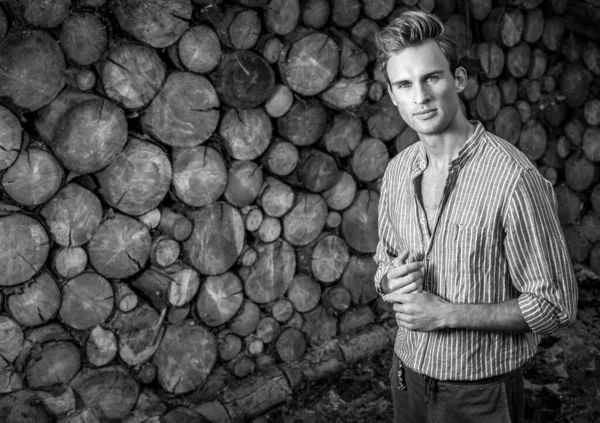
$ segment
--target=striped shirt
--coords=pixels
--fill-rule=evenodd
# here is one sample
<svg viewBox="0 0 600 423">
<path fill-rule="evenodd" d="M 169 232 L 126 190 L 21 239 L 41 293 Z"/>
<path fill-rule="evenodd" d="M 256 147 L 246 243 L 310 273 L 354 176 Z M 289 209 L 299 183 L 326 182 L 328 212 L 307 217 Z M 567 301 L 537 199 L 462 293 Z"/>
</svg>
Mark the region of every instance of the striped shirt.
<svg viewBox="0 0 600 423">
<path fill-rule="evenodd" d="M 408 147 L 389 162 L 382 182 L 378 221 L 379 241 L 374 258 L 379 266 L 374 279 L 377 291 L 394 258 L 406 249 L 410 252 L 408 261 L 425 261 L 423 289 L 452 303 L 494 303 L 516 298 L 523 316 L 532 333 L 506 333 L 461 329 L 446 329 L 430 332 L 416 332 L 399 327 L 394 349 L 404 364 L 417 372 L 442 380 L 476 380 L 509 372 L 519 367 L 535 354 L 541 336 L 571 322 L 575 318 L 578 294 L 577 285 L 556 211 L 556 199 L 552 186 L 516 147 L 485 130 L 481 123 L 477 123 L 474 133 L 466 142 L 450 165 L 445 187 L 431 235 L 425 213 L 417 195 L 420 177 L 429 163 L 422 141 Z"/>
</svg>

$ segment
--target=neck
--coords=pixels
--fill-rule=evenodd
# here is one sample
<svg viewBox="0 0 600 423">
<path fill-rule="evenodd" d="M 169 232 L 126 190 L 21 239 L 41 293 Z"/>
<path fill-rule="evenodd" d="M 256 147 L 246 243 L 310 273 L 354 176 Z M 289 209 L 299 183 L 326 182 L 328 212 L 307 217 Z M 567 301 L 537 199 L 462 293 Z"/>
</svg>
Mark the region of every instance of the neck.
<svg viewBox="0 0 600 423">
<path fill-rule="evenodd" d="M 429 160 L 429 164 L 435 170 L 442 170 L 447 169 L 451 161 L 458 157 L 459 151 L 473 133 L 475 128 L 463 115 L 461 118 L 454 120 L 442 133 L 436 134 L 419 134 L 420 139 L 423 141 Z"/>
</svg>

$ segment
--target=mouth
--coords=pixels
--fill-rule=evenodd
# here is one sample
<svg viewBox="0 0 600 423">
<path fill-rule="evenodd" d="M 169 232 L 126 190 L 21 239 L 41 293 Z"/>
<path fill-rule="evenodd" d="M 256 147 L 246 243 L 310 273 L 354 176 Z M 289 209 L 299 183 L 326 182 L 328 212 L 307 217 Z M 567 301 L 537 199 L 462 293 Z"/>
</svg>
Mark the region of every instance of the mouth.
<svg viewBox="0 0 600 423">
<path fill-rule="evenodd" d="M 436 111 L 436 109 L 425 109 L 427 110 L 422 110 L 414 113 L 414 116 L 419 116 L 417 117 L 424 118 L 431 117 Z"/>
</svg>

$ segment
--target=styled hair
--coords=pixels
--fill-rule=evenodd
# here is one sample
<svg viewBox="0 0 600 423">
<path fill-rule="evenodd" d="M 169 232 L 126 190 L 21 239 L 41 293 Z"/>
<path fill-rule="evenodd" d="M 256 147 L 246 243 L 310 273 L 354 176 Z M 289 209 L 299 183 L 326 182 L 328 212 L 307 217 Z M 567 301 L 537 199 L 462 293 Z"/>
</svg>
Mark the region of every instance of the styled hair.
<svg viewBox="0 0 600 423">
<path fill-rule="evenodd" d="M 375 39 L 378 50 L 377 57 L 377 66 L 379 66 L 387 81 L 390 82 L 387 72 L 387 63 L 391 56 L 398 53 L 408 47 L 418 46 L 428 40 L 433 40 L 437 42 L 442 52 L 449 62 L 451 72 L 454 73 L 458 66 L 459 61 L 458 54 L 458 46 L 451 36 L 445 32 L 443 23 L 435 16 L 431 14 L 419 11 L 408 11 L 402 13 L 399 17 L 395 18 L 390 24 L 377 33 Z"/>
</svg>

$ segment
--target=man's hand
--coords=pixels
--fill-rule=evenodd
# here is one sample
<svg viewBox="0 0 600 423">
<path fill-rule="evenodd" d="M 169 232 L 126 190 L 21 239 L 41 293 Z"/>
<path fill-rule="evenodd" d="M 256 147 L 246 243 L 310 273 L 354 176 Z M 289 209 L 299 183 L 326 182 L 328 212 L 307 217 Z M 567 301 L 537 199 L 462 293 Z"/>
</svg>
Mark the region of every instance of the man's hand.
<svg viewBox="0 0 600 423">
<path fill-rule="evenodd" d="M 404 251 L 397 257 L 393 260 L 392 267 L 387 271 L 386 285 L 383 292 L 390 293 L 394 292 L 400 294 L 406 294 L 414 292 L 421 292 L 423 283 L 423 274 L 422 269 L 424 265 L 423 262 L 419 262 L 405 263 L 409 255 L 408 251 Z"/>
<path fill-rule="evenodd" d="M 428 332 L 438 330 L 448 326 L 446 322 L 451 304 L 437 296 L 428 292 L 424 292 L 405 294 L 394 291 L 384 296 L 383 300 L 394 303 L 393 307 L 397 323 L 401 326 L 411 331 Z"/>
</svg>

